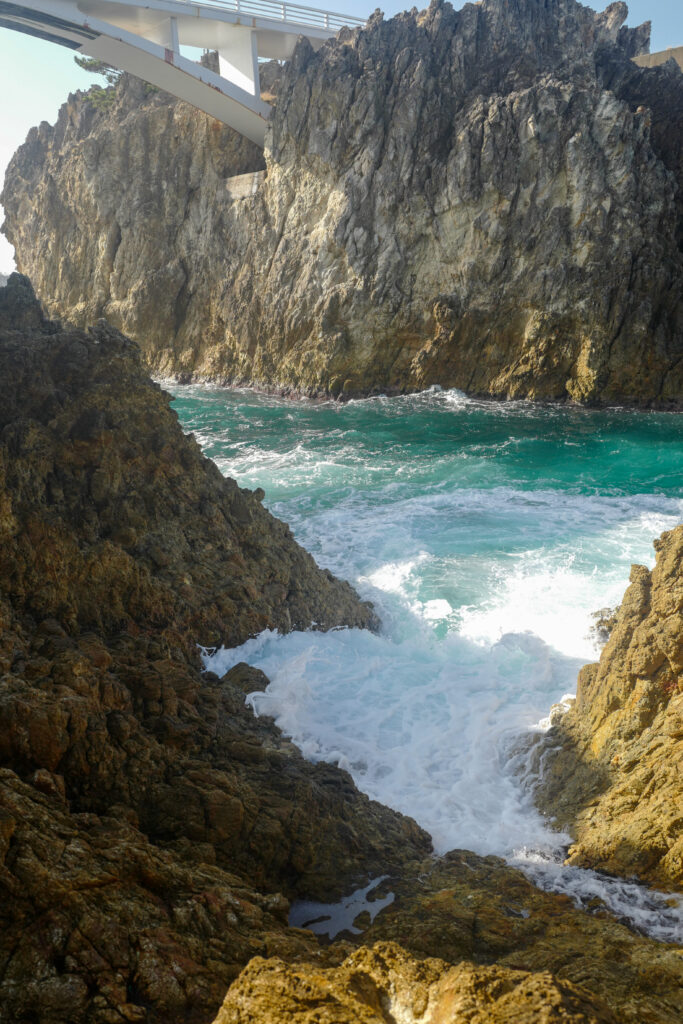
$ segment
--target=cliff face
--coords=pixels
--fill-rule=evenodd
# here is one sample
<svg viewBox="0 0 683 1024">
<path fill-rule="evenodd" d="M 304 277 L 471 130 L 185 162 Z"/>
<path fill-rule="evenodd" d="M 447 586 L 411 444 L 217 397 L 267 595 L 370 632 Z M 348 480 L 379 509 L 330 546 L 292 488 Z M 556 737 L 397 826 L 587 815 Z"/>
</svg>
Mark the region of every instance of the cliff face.
<svg viewBox="0 0 683 1024">
<path fill-rule="evenodd" d="M 669 405 L 680 404 L 683 345 L 681 162 L 683 75 L 677 68 L 639 69 L 629 59 L 647 45 L 647 29 L 622 29 L 627 5 L 618 2 L 599 15 L 571 0 L 487 0 L 455 12 L 444 2 L 342 34 L 315 53 L 303 40 L 283 71 L 266 149 L 267 175 L 256 196 L 235 201 L 224 177 L 259 168 L 258 159 L 226 131 L 177 103 L 132 99 L 126 85 L 110 110 L 92 115 L 87 97 L 70 101 L 55 126 L 35 129 L 10 166 L 3 195 L 7 234 L 16 246 L 20 268 L 32 274 L 51 311 L 80 321 L 103 314 L 138 340 L 155 371 L 338 395 L 441 384 L 490 395 Z"/>
<path fill-rule="evenodd" d="M 45 122 L 32 130 L 7 176 L 6 211 L 9 238 L 22 254 L 19 269 L 28 274 L 51 315 L 63 315 L 83 327 L 103 316 L 139 341 L 156 366 L 153 352 L 174 345 L 181 352 L 195 323 L 206 344 L 224 337 L 220 324 L 211 326 L 216 292 L 222 289 L 222 251 L 212 249 L 229 199 L 223 183 L 228 176 L 264 167 L 262 152 L 249 141 L 186 104 L 179 103 L 125 74 L 118 87 L 107 91 L 69 97 L 53 129 Z"/>
<path fill-rule="evenodd" d="M 543 763 L 538 799 L 541 809 L 557 818 L 558 824 L 569 828 L 577 841 L 570 850 L 570 862 L 628 876 L 635 875 L 661 887 L 683 889 L 683 691 L 683 526 L 663 535 L 656 543 L 657 561 L 652 573 L 642 566 L 633 566 L 630 586 L 615 616 L 611 634 L 598 663 L 586 666 L 580 674 L 576 702 L 567 714 L 559 718 L 542 743 Z"/>
</svg>

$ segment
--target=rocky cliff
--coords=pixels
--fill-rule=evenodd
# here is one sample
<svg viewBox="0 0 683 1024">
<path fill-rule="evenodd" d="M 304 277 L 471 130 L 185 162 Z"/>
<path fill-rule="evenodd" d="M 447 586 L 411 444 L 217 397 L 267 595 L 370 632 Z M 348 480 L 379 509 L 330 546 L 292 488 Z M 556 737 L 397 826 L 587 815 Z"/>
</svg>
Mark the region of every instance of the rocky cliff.
<svg viewBox="0 0 683 1024">
<path fill-rule="evenodd" d="M 317 568 L 253 494 L 224 479 L 179 427 L 165 393 L 144 376 L 137 347 L 104 322 L 86 331 L 46 321 L 26 279 L 16 275 L 0 293 L 0 1018 L 24 1024 L 206 1024 L 216 1016 L 229 986 L 255 956 L 221 1011 L 221 1020 L 388 1020 L 383 1009 L 393 1000 L 407 1021 L 423 1007 L 491 1015 L 491 1019 L 609 1021 L 606 999 L 621 1022 L 675 1024 L 683 1015 L 681 950 L 636 935 L 605 913 L 582 913 L 565 897 L 542 892 L 500 860 L 457 851 L 438 861 L 431 857 L 428 837 L 410 820 L 366 799 L 339 768 L 308 764 L 267 718 L 254 719 L 243 696 L 268 682 L 260 672 L 241 664 L 221 679 L 201 669 L 196 640 L 239 642 L 256 629 L 307 623 L 373 625 L 373 616 L 348 587 Z M 286 926 L 289 900 L 299 895 L 326 900 L 380 873 L 395 899 L 355 941 L 402 943 L 354 952 L 348 940 L 322 946 L 312 933 Z"/>
<path fill-rule="evenodd" d="M 610 636 L 598 664 L 588 665 L 580 672 L 576 702 L 566 715 L 559 716 L 538 749 L 540 781 L 538 799 L 540 807 L 573 833 L 576 841 L 570 852 L 570 862 L 628 876 L 634 875 L 664 888 L 683 890 L 683 612 L 683 527 L 678 527 L 656 541 L 656 565 L 652 573 L 642 566 L 633 566 L 630 585 L 613 620 Z"/>
<path fill-rule="evenodd" d="M 51 311 L 83 323 L 102 314 L 137 339 L 154 371 L 334 395 L 419 388 L 435 383 L 486 395 L 679 406 L 683 371 L 683 192 L 681 185 L 683 74 L 676 66 L 638 69 L 630 59 L 648 46 L 648 28 L 624 29 L 627 5 L 616 2 L 600 15 L 572 0 L 483 0 L 457 11 L 437 0 L 425 12 L 412 11 L 385 22 L 375 14 L 365 30 L 343 31 L 316 53 L 303 40 L 282 73 L 265 151 L 266 177 L 255 195 L 237 199 L 226 178 L 262 167 L 259 155 L 221 125 L 126 80 L 106 108 L 96 110 L 89 96 L 72 97 L 54 126 L 34 129 L 9 168 L 2 199 L 7 215 L 5 230 Z"/>
<path fill-rule="evenodd" d="M 347 585 L 321 570 L 250 492 L 225 479 L 181 431 L 166 394 L 141 371 L 138 347 L 104 323 L 86 332 L 45 321 L 26 279 L 15 274 L 0 294 L 0 967 L 0 1018 L 15 1021 L 208 1020 L 237 969 L 285 930 L 287 901 L 276 891 L 328 894 L 348 879 L 427 853 L 431 844 L 414 823 L 366 800 L 343 772 L 311 765 L 266 721 L 257 721 L 244 706 L 245 690 L 265 685 L 258 674 L 237 670 L 221 681 L 201 671 L 197 641 L 238 643 L 264 627 L 372 625 L 375 617 Z"/>
</svg>

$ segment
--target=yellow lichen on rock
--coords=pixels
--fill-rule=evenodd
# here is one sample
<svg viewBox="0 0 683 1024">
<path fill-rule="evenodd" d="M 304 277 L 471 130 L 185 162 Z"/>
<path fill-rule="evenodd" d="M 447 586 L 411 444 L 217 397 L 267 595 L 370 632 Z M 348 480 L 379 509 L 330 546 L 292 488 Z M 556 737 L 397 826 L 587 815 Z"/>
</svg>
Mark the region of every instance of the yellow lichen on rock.
<svg viewBox="0 0 683 1024">
<path fill-rule="evenodd" d="M 556 981 L 548 972 L 531 973 L 494 966 L 481 967 L 467 962 L 455 966 L 437 959 L 417 960 L 395 943 L 379 943 L 371 948 L 363 947 L 352 954 L 339 967 L 324 969 L 308 964 L 286 965 L 282 960 L 254 958 L 230 989 L 214 1024 L 335 1024 L 486 1024 L 606 1024 L 616 1020 L 597 998 L 589 998 L 569 983 Z"/>
</svg>

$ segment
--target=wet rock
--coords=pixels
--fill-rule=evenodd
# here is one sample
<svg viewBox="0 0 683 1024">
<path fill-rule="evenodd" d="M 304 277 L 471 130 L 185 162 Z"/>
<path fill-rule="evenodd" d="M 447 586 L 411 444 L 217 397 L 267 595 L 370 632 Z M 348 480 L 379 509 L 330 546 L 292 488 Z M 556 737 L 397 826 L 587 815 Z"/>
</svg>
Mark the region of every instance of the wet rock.
<svg viewBox="0 0 683 1024">
<path fill-rule="evenodd" d="M 549 972 L 558 980 L 569 983 L 607 1003 L 619 1021 L 634 1024 L 673 1024 L 683 1015 L 683 965 L 680 946 L 652 941 L 632 932 L 598 904 L 589 914 L 576 908 L 568 896 L 540 891 L 527 877 L 495 856 L 481 857 L 467 851 L 452 851 L 442 858 L 424 862 L 417 871 L 388 882 L 396 898 L 378 917 L 359 940 L 369 945 L 380 940 L 398 942 L 416 958 L 435 957 L 454 963 L 464 960 L 538 972 Z"/>
<path fill-rule="evenodd" d="M 632 566 L 631 582 L 621 605 L 614 614 L 609 637 L 598 664 L 586 665 L 580 674 L 576 702 L 540 743 L 536 754 L 545 758 L 537 797 L 539 806 L 576 838 L 568 859 L 571 863 L 600 868 L 621 875 L 638 877 L 660 887 L 683 890 L 683 772 L 683 536 L 683 527 L 678 527 L 655 541 L 656 565 L 652 572 L 641 566 Z"/>
</svg>

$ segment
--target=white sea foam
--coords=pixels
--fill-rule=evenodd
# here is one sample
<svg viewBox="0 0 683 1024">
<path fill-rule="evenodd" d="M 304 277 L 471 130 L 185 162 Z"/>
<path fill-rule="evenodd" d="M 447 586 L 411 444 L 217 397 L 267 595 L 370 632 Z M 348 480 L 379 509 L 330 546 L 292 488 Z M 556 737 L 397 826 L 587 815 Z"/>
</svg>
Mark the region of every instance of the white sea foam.
<svg viewBox="0 0 683 1024">
<path fill-rule="evenodd" d="M 683 519 L 683 500 L 649 495 L 621 496 L 578 495 L 546 490 L 529 493 L 507 488 L 448 490 L 438 489 L 415 496 L 396 484 L 378 496 L 350 493 L 329 509 L 277 503 L 272 510 L 290 521 L 298 540 L 324 565 L 340 575 L 350 577 L 363 596 L 378 603 L 388 632 L 398 636 L 406 613 L 447 620 L 464 638 L 491 645 L 509 633 L 530 632 L 560 653 L 586 661 L 596 658 L 593 612 L 619 604 L 634 560 L 652 566 L 654 559 L 653 538 Z M 548 705 L 558 694 L 547 693 Z"/>
<path fill-rule="evenodd" d="M 416 395 L 312 406 L 240 393 L 231 397 L 227 416 L 215 391 L 188 390 L 207 397 L 190 425 L 222 470 L 246 486 L 264 486 L 268 505 L 321 564 L 354 583 L 362 596 L 375 602 L 384 627 L 379 637 L 355 629 L 328 633 L 263 634 L 234 651 L 218 651 L 210 667 L 219 673 L 241 659 L 262 667 L 272 681 L 267 691 L 249 698 L 256 712 L 272 714 L 308 757 L 336 762 L 351 771 L 359 787 L 383 802 L 415 817 L 432 835 L 439 852 L 458 846 L 515 859 L 543 886 L 569 892 L 578 901 L 600 896 L 617 914 L 665 939 L 680 927 L 681 909 L 641 888 L 558 864 L 564 838 L 548 830 L 508 758 L 513 738 L 536 725 L 561 694 L 573 691 L 579 666 L 596 657 L 592 612 L 621 601 L 632 561 L 652 565 L 654 537 L 683 518 L 670 422 L 626 413 L 607 415 L 545 409 L 523 403 L 492 404 L 435 388 Z M 632 493 L 638 480 L 648 493 Z"/>
<path fill-rule="evenodd" d="M 564 692 L 575 679 L 580 662 L 558 654 L 530 634 L 508 635 L 488 648 L 453 634 L 438 642 L 429 627 L 415 617 L 410 637 L 400 643 L 361 630 L 340 630 L 327 633 L 264 634 L 237 649 L 219 651 L 208 664 L 220 675 L 238 661 L 246 660 L 264 670 L 272 682 L 265 692 L 250 695 L 249 702 L 257 714 L 270 714 L 310 759 L 335 762 L 350 771 L 358 785 L 372 797 L 415 817 L 432 835 L 438 853 L 456 847 L 504 855 L 527 843 L 546 844 L 547 832 L 528 795 L 506 769 L 506 749 L 511 737 L 537 721 L 548 691 Z"/>
<path fill-rule="evenodd" d="M 266 692 L 249 697 L 255 713 L 270 714 L 310 759 L 331 761 L 350 771 L 359 787 L 373 798 L 412 816 L 431 833 L 438 853 L 458 846 L 515 859 L 539 884 L 580 896 L 583 877 L 589 894 L 599 887 L 601 899 L 621 917 L 632 902 L 631 923 L 665 939 L 681 928 L 681 911 L 637 886 L 627 887 L 556 865 L 558 847 L 569 839 L 550 831 L 510 767 L 508 752 L 515 736 L 537 725 L 555 700 L 574 689 L 579 667 L 596 652 L 589 634 L 594 609 L 621 600 L 632 556 L 652 563 L 651 534 L 674 524 L 680 515 L 681 501 L 643 496 L 611 498 L 547 493 L 533 495 L 533 523 L 544 543 L 514 555 L 467 550 L 453 555 L 453 536 L 444 551 L 431 542 L 469 512 L 480 518 L 493 510 L 502 521 L 530 499 L 505 488 L 493 493 L 433 494 L 377 504 L 351 496 L 333 509 L 318 510 L 295 524 L 321 560 L 356 571 L 356 586 L 375 601 L 385 626 L 380 636 L 357 630 L 281 635 L 266 632 L 240 648 L 216 653 L 210 667 L 221 674 L 241 659 L 261 667 L 272 681 Z M 560 506 L 568 523 L 580 524 L 583 531 L 554 546 L 546 541 Z M 475 577 L 474 601 L 462 602 L 462 591 Z M 518 855 L 520 850 L 544 851 L 535 859 Z"/>
<path fill-rule="evenodd" d="M 590 630 L 594 609 L 620 602 L 632 558 L 652 564 L 651 538 L 681 517 L 681 500 L 643 496 L 611 498 L 543 492 L 528 496 L 506 489 L 405 496 L 395 487 L 393 504 L 384 491 L 382 504 L 351 494 L 334 507 L 294 519 L 299 538 L 336 571 L 354 573 L 356 586 L 377 605 L 386 630 L 379 637 L 357 629 L 324 633 L 264 634 L 236 650 L 218 652 L 210 666 L 219 674 L 241 659 L 261 667 L 272 681 L 266 692 L 249 697 L 255 712 L 271 715 L 309 759 L 331 761 L 350 771 L 359 787 L 372 797 L 413 817 L 432 835 L 437 853 L 458 847 L 505 856 L 524 869 L 541 887 L 569 893 L 579 904 L 598 896 L 619 917 L 661 939 L 683 938 L 683 910 L 644 888 L 558 865 L 558 848 L 569 839 L 550 831 L 509 766 L 507 753 L 514 738 L 546 716 L 551 703 L 574 688 L 579 667 L 596 653 Z M 459 546 L 452 531 L 444 550 L 440 543 L 452 522 L 461 533 L 469 520 L 494 516 L 498 535 L 509 517 L 518 532 L 527 514 L 526 538 L 543 542 L 513 555 Z M 552 546 L 547 540 L 562 515 L 567 539 Z M 473 577 L 476 583 L 471 602 L 462 598 Z M 444 623 L 446 635 L 434 633 Z"/>
<path fill-rule="evenodd" d="M 237 649 L 224 649 L 207 659 L 207 666 L 221 674 L 243 659 L 263 669 L 272 681 L 266 691 L 251 694 L 247 700 L 256 714 L 271 715 L 310 760 L 333 762 L 351 773 L 358 786 L 371 797 L 414 817 L 432 836 L 436 852 L 465 847 L 481 854 L 497 853 L 526 872 L 539 887 L 568 894 L 580 905 L 586 906 L 596 898 L 631 925 L 661 940 L 683 941 L 683 903 L 637 885 L 561 864 L 561 851 L 570 839 L 549 829 L 534 807 L 529 789 L 522 788 L 509 768 L 509 750 L 521 731 L 534 727 L 548 691 L 560 693 L 575 680 L 580 661 L 562 656 L 530 634 L 507 635 L 489 648 L 454 635 L 439 643 L 418 630 L 402 645 L 360 630 L 339 630 L 328 633 L 293 633 L 285 636 L 267 631 Z"/>
<path fill-rule="evenodd" d="M 538 886 L 547 891 L 569 895 L 577 906 L 591 911 L 602 905 L 631 928 L 660 941 L 678 943 L 683 942 L 683 896 L 652 890 L 636 882 L 613 877 L 588 869 L 563 865 L 564 849 L 548 847 L 544 849 L 521 847 L 508 860 L 512 865 L 518 867 Z"/>
</svg>

